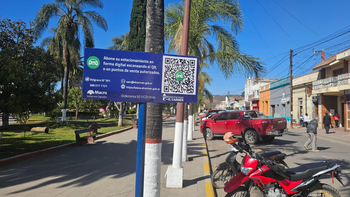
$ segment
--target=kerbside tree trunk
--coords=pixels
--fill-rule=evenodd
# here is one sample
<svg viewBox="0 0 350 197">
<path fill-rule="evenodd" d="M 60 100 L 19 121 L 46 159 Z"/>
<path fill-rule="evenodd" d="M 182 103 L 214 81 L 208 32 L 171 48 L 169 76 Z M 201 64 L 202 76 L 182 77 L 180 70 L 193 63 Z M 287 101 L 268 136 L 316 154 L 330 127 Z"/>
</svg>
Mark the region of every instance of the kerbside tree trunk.
<svg viewBox="0 0 350 197">
<path fill-rule="evenodd" d="M 157 103 L 147 103 L 146 128 L 145 160 L 144 177 L 144 197 L 160 197 L 160 187 L 161 183 L 160 181 L 161 159 L 162 130 L 162 118 L 163 104 Z M 164 54 L 164 0 L 148 0 L 146 8 L 146 33 L 145 52 L 156 53 Z"/>
</svg>

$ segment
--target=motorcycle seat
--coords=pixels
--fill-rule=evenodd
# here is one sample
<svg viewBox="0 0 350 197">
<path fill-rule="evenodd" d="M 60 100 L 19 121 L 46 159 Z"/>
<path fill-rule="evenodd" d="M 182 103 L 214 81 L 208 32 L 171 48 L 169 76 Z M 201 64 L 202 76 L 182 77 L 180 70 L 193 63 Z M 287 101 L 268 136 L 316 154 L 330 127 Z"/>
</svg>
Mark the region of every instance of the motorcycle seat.
<svg viewBox="0 0 350 197">
<path fill-rule="evenodd" d="M 286 169 L 284 172 L 289 176 L 291 181 L 294 181 L 305 180 L 309 178 L 315 174 L 323 170 L 326 170 L 329 166 L 329 164 L 325 162 L 318 162 L 316 163 L 304 164 L 298 167 L 294 168 Z"/>
<path fill-rule="evenodd" d="M 282 153 L 279 151 L 270 151 L 268 152 L 260 153 L 256 153 L 256 155 L 259 159 L 260 156 L 260 159 L 264 159 L 264 160 L 268 159 L 272 156 L 277 155 Z"/>
</svg>

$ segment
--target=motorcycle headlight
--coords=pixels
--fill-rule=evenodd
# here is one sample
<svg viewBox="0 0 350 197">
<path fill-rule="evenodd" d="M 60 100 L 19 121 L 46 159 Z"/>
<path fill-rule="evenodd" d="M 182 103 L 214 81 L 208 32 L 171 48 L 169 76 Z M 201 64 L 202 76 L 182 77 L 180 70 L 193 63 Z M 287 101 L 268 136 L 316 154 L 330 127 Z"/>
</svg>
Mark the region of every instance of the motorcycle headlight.
<svg viewBox="0 0 350 197">
<path fill-rule="evenodd" d="M 246 175 L 253 169 L 251 168 L 245 168 L 242 164 L 241 166 L 241 172 L 245 175 Z"/>
</svg>

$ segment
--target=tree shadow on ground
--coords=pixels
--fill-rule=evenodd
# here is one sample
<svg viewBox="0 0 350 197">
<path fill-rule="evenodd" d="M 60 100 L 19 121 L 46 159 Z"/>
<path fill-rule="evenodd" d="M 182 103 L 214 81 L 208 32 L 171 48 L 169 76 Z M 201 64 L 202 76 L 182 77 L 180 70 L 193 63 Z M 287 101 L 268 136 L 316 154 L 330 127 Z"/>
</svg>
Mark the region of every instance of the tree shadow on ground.
<svg viewBox="0 0 350 197">
<path fill-rule="evenodd" d="M 87 144 L 83 146 L 78 146 L 52 153 L 28 160 L 23 161 L 7 166 L 0 168 L 0 188 L 4 188 L 13 187 L 24 184 L 32 185 L 31 182 L 37 182 L 34 186 L 29 187 L 8 193 L 9 194 L 18 194 L 53 184 L 59 184 L 59 188 L 71 186 L 81 187 L 92 183 L 106 177 L 119 178 L 135 173 L 136 165 L 136 148 L 137 142 L 133 140 L 127 143 L 109 143 L 104 141 L 93 144 Z"/>
</svg>

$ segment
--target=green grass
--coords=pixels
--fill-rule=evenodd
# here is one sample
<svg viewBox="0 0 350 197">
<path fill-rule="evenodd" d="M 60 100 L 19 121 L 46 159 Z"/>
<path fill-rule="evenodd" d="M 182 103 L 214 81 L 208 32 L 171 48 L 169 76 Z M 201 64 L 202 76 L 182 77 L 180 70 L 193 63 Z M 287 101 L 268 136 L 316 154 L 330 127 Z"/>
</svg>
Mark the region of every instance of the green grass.
<svg viewBox="0 0 350 197">
<path fill-rule="evenodd" d="M 0 128 L 0 131 L 3 131 L 3 135 L 0 141 L 0 159 L 2 159 L 14 156 L 21 154 L 44 149 L 51 147 L 68 143 L 75 142 L 75 130 L 85 129 L 94 122 L 101 126 L 101 129 L 98 129 L 98 134 L 108 133 L 109 132 L 132 126 L 131 120 L 130 116 L 126 116 L 123 122 L 125 127 L 118 127 L 118 120 L 113 118 L 109 119 L 97 119 L 93 122 L 88 122 L 78 121 L 76 122 L 72 121 L 71 124 L 65 125 L 61 125 L 53 121 L 45 120 L 41 122 L 31 122 L 27 123 L 26 128 L 26 135 L 24 139 L 23 127 L 19 124 L 15 123 L 14 124 L 10 124 L 8 128 Z M 48 133 L 35 133 L 29 132 L 32 127 L 46 127 L 50 128 Z"/>
</svg>

